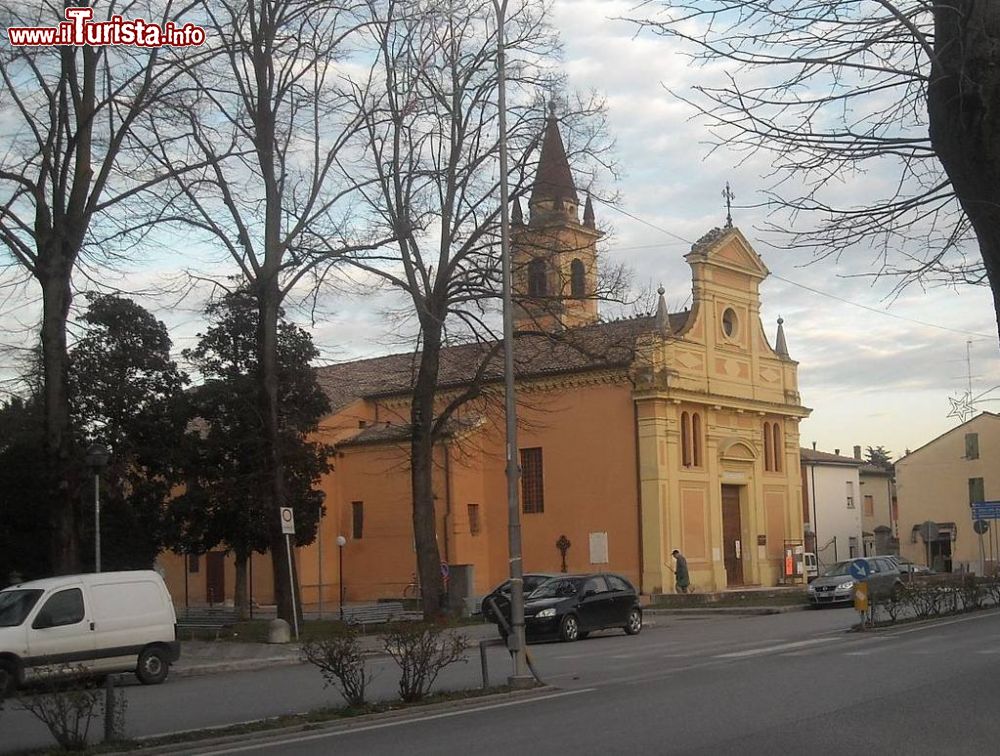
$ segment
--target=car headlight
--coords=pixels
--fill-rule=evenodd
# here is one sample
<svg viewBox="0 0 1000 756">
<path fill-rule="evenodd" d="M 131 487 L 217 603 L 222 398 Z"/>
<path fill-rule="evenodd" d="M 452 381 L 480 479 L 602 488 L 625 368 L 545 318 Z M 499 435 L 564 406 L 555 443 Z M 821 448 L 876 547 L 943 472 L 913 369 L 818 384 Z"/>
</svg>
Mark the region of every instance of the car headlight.
<svg viewBox="0 0 1000 756">
<path fill-rule="evenodd" d="M 837 590 L 843 591 L 844 590 L 851 590 L 854 586 L 854 581 L 848 581 L 843 583 L 842 583 L 837 586 Z"/>
<path fill-rule="evenodd" d="M 555 608 L 550 607 L 542 610 L 536 614 L 536 618 L 550 618 L 555 616 L 556 612 Z"/>
<path fill-rule="evenodd" d="M 807 592 L 809 593 L 813 593 L 817 590 L 816 589 L 814 585 L 810 584 L 807 588 Z"/>
</svg>

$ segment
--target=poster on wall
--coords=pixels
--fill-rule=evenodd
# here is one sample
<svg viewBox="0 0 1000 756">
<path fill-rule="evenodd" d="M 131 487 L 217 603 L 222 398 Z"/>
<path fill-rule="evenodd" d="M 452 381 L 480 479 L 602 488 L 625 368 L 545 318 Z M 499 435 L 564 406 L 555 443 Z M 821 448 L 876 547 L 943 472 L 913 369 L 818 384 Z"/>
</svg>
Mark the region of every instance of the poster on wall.
<svg viewBox="0 0 1000 756">
<path fill-rule="evenodd" d="M 589 534 L 590 560 L 590 564 L 606 564 L 609 562 L 608 549 L 608 536 L 607 532 L 594 532 Z"/>
</svg>

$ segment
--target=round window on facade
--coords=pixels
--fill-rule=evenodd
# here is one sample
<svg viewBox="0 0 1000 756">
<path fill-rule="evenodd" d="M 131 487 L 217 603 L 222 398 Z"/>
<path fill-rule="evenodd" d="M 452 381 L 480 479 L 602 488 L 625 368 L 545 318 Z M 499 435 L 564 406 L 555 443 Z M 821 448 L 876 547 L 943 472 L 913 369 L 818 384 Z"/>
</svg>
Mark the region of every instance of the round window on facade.
<svg viewBox="0 0 1000 756">
<path fill-rule="evenodd" d="M 724 312 L 722 318 L 722 330 L 727 338 L 736 338 L 738 323 L 736 312 L 731 308 L 727 308 Z"/>
</svg>

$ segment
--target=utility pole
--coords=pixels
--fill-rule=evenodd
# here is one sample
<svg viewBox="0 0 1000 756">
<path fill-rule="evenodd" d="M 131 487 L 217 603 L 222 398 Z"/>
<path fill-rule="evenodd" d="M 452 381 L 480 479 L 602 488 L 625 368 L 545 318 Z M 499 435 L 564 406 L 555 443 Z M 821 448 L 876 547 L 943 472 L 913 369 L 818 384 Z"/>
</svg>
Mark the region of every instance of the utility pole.
<svg viewBox="0 0 1000 756">
<path fill-rule="evenodd" d="M 508 683 L 513 687 L 524 687 L 531 684 L 532 678 L 528 671 L 525 642 L 523 572 L 518 488 L 520 475 L 517 440 L 516 398 L 514 377 L 512 283 L 508 182 L 508 164 L 506 112 L 505 40 L 504 31 L 507 0 L 493 0 L 497 15 L 498 114 L 499 134 L 503 322 L 506 435 L 506 472 L 508 515 L 508 531 L 511 589 L 511 631 L 508 637 L 508 647 L 512 655 L 514 668 Z"/>
</svg>

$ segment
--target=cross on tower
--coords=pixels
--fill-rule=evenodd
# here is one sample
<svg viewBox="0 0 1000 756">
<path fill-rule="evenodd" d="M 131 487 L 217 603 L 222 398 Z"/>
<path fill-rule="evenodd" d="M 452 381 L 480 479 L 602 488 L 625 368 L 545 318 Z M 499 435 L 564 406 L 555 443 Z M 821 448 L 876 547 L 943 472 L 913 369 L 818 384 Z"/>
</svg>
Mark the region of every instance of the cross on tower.
<svg viewBox="0 0 1000 756">
<path fill-rule="evenodd" d="M 735 196 L 731 189 L 729 182 L 727 181 L 724 191 L 722 193 L 723 198 L 726 200 L 727 213 L 726 222 L 726 228 L 732 228 L 733 222 L 731 212 L 731 203 Z"/>
</svg>

